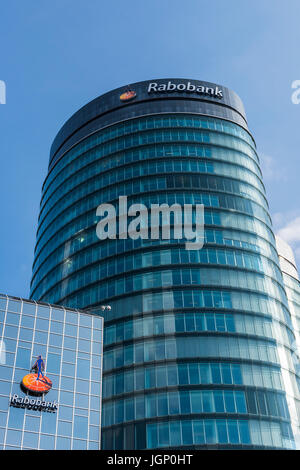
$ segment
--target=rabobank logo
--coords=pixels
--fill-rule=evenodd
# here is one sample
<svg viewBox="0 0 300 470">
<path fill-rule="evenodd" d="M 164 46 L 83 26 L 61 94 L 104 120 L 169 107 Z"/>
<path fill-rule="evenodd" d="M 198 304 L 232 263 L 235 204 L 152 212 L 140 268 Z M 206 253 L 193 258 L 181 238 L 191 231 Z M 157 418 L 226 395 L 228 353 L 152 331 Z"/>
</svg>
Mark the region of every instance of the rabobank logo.
<svg viewBox="0 0 300 470">
<path fill-rule="evenodd" d="M 120 95 L 120 100 L 123 101 L 129 101 L 136 97 L 136 92 L 130 89 L 127 89 L 125 92 Z"/>
<path fill-rule="evenodd" d="M 190 81 L 184 83 L 184 82 L 176 84 L 169 81 L 166 83 L 162 83 L 152 82 L 148 84 L 148 93 L 152 93 L 159 92 L 157 93 L 168 92 L 175 92 L 194 93 L 202 95 L 206 95 L 211 96 L 217 98 L 223 98 L 223 91 L 217 86 L 213 87 L 205 86 L 193 83 Z"/>
<path fill-rule="evenodd" d="M 31 369 L 31 373 L 24 376 L 21 383 L 21 387 L 34 394 L 40 394 L 47 393 L 52 387 L 52 382 L 49 378 L 45 376 L 43 372 L 45 368 L 44 362 L 41 356 L 38 357 Z M 32 373 L 33 370 L 36 373 Z"/>
<path fill-rule="evenodd" d="M 0 80 L 0 104 L 6 104 L 6 85 L 4 81 Z"/>
<path fill-rule="evenodd" d="M 44 399 L 40 397 L 50 391 L 52 387 L 52 382 L 43 372 L 45 369 L 45 365 L 41 356 L 38 357 L 31 369 L 30 373 L 24 376 L 21 383 L 21 389 L 27 394 L 24 396 L 20 396 L 16 393 L 10 397 L 9 404 L 14 407 L 21 408 L 26 408 L 33 411 L 56 412 L 58 408 L 58 403 L 55 401 L 44 401 Z M 30 394 L 38 397 L 36 398 L 30 398 Z"/>
</svg>

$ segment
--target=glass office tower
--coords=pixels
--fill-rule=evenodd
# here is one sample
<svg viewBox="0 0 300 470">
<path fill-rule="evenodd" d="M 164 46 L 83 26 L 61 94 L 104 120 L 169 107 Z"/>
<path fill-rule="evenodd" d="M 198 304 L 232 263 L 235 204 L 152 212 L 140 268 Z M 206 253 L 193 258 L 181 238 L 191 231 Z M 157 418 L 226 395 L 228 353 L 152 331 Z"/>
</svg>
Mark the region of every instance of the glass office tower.
<svg viewBox="0 0 300 470">
<path fill-rule="evenodd" d="M 100 449 L 102 354 L 103 318 L 82 312 L 0 294 L 0 449 L 10 450 L 31 449 L 51 450 L 90 449 L 96 450 Z M 40 355 L 44 365 L 40 375 L 35 369 L 31 371 Z"/>
<path fill-rule="evenodd" d="M 103 417 L 103 449 L 183 448 L 293 448 L 295 444 L 291 426 L 291 408 L 283 375 L 287 376 L 293 391 L 292 402 L 293 410 L 299 410 L 297 376 L 292 356 L 293 328 L 278 258 L 255 142 L 249 131 L 242 102 L 235 93 L 219 85 L 187 79 L 162 79 L 136 83 L 100 96 L 76 112 L 59 131 L 51 147 L 49 169 L 43 188 L 31 288 L 31 298 L 99 313 L 103 304 L 111 305 L 111 310 L 105 310 Z M 95 231 L 98 223 L 97 206 L 110 202 L 118 208 L 118 196 L 127 196 L 128 206 L 142 202 L 148 209 L 153 204 L 204 205 L 205 241 L 202 249 L 186 250 L 185 239 L 172 236 L 168 239 L 132 238 L 99 239 Z"/>
</svg>

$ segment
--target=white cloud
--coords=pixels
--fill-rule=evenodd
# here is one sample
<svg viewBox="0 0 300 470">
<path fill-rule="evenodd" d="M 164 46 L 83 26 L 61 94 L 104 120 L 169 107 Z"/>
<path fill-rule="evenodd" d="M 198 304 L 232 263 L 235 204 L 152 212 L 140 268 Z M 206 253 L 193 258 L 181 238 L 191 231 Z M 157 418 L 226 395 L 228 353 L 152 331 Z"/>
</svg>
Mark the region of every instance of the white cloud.
<svg viewBox="0 0 300 470">
<path fill-rule="evenodd" d="M 264 180 L 269 181 L 286 181 L 287 177 L 285 169 L 272 157 L 268 155 L 264 154 L 260 154 L 261 167 Z"/>
<path fill-rule="evenodd" d="M 291 220 L 284 226 L 278 231 L 278 235 L 282 238 L 288 243 L 291 244 L 300 243 L 300 216 L 293 219 Z"/>
<path fill-rule="evenodd" d="M 289 211 L 291 212 L 279 213 L 275 213 L 272 217 L 276 234 L 289 244 L 293 250 L 298 266 L 300 266 L 300 211 Z"/>
</svg>

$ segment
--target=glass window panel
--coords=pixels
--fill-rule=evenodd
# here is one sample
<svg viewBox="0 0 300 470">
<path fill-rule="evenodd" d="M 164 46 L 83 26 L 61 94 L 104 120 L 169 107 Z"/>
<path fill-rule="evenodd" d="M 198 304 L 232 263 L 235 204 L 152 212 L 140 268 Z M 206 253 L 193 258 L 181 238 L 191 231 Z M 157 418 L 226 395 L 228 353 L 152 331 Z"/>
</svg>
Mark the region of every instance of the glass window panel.
<svg viewBox="0 0 300 470">
<path fill-rule="evenodd" d="M 48 374 L 50 372 L 57 374 L 61 373 L 60 372 L 60 367 L 61 357 L 58 355 L 51 353 L 49 353 L 47 359 L 47 370 Z"/>
<path fill-rule="evenodd" d="M 64 339 L 64 348 L 75 350 L 76 350 L 77 345 L 76 338 L 72 338 L 72 337 L 65 336 Z"/>
<path fill-rule="evenodd" d="M 161 447 L 170 445 L 169 444 L 169 423 L 159 423 L 158 426 L 158 436 L 159 446 Z"/>
<path fill-rule="evenodd" d="M 23 340 L 31 342 L 33 337 L 33 330 L 25 328 L 22 328 L 20 329 L 19 340 Z M 31 345 L 30 346 L 31 348 Z"/>
<path fill-rule="evenodd" d="M 226 420 L 217 420 L 216 423 L 217 424 L 218 440 L 219 443 L 228 443 L 228 438 L 227 429 Z"/>
<path fill-rule="evenodd" d="M 40 449 L 45 450 L 54 450 L 55 441 L 55 437 L 42 434 L 41 433 L 40 440 Z"/>
<path fill-rule="evenodd" d="M 64 349 L 63 354 L 63 361 L 65 362 L 75 363 L 76 359 L 76 355 L 75 351 L 71 351 L 71 350 Z"/>
<path fill-rule="evenodd" d="M 241 442 L 244 444 L 250 444 L 251 442 L 250 434 L 249 430 L 249 426 L 248 421 L 240 420 L 238 422 L 239 427 L 239 431 L 241 438 Z"/>
<path fill-rule="evenodd" d="M 228 423 L 228 428 L 229 442 L 232 444 L 238 444 L 239 442 L 239 434 L 238 430 L 237 421 L 233 420 L 228 420 L 227 425 Z"/>
<path fill-rule="evenodd" d="M 205 430 L 206 442 L 208 444 L 212 444 L 217 442 L 216 429 L 216 424 L 214 420 L 208 420 L 204 421 Z"/>
<path fill-rule="evenodd" d="M 66 310 L 66 320 L 65 318 L 66 323 L 69 323 L 77 325 L 78 323 L 78 314 L 70 311 Z"/>
<path fill-rule="evenodd" d="M 13 312 L 20 312 L 21 310 L 21 301 L 14 301 L 16 300 L 9 299 L 8 306 L 8 310 L 12 311 Z"/>
<path fill-rule="evenodd" d="M 61 391 L 60 394 L 60 401 L 62 404 L 73 405 L 73 392 L 63 391 Z"/>
<path fill-rule="evenodd" d="M 35 432 L 39 432 L 40 422 L 40 418 L 38 417 L 26 416 L 25 427 L 26 430 L 35 431 Z"/>
<path fill-rule="evenodd" d="M 51 322 L 50 330 L 51 332 L 61 334 L 63 333 L 63 323 L 58 322 L 54 321 Z"/>
<path fill-rule="evenodd" d="M 63 391 L 70 390 L 68 391 L 73 391 L 74 389 L 74 379 L 69 377 L 61 377 L 61 382 L 60 386 Z"/>
<path fill-rule="evenodd" d="M 36 308 L 36 304 L 35 303 L 31 303 L 23 302 L 23 307 L 22 309 L 23 313 L 29 314 L 31 315 L 35 315 Z"/>
<path fill-rule="evenodd" d="M 75 406 L 81 408 L 88 408 L 89 403 L 89 399 L 88 395 L 84 395 L 79 393 L 76 393 L 75 396 Z"/>
<path fill-rule="evenodd" d="M 17 446 L 20 446 L 21 444 L 22 432 L 20 431 L 14 430 L 10 430 L 10 428 L 7 432 L 6 440 L 6 444 Z"/>
<path fill-rule="evenodd" d="M 60 347 L 62 346 L 62 338 L 64 338 L 60 335 L 54 334 L 52 333 L 50 334 L 49 343 L 51 346 Z"/>
<path fill-rule="evenodd" d="M 23 447 L 25 447 L 35 449 L 39 448 L 38 447 L 38 437 L 39 437 L 38 433 L 36 433 L 24 432 L 23 441 Z"/>
<path fill-rule="evenodd" d="M 83 326 L 91 328 L 92 326 L 92 319 L 90 315 L 84 314 L 80 314 L 80 326 Z"/>
<path fill-rule="evenodd" d="M 86 440 L 88 433 L 88 419 L 87 417 L 79 416 L 74 416 L 74 437 L 77 438 L 85 438 Z"/>
<path fill-rule="evenodd" d="M 52 311 L 52 319 L 58 322 L 63 322 L 64 320 L 64 311 L 63 309 L 53 308 Z"/>
<path fill-rule="evenodd" d="M 33 328 L 34 326 L 34 317 L 32 316 L 22 315 L 21 325 L 28 328 Z"/>
<path fill-rule="evenodd" d="M 221 364 L 222 376 L 222 383 L 227 384 L 232 384 L 231 369 L 231 365 L 229 364 Z"/>
<path fill-rule="evenodd" d="M 77 337 L 78 327 L 76 325 L 72 325 L 67 323 L 65 325 L 65 335 L 70 336 Z"/>
<path fill-rule="evenodd" d="M 24 368 L 30 370 L 31 364 L 31 351 L 23 348 L 18 348 L 17 356 L 16 361 L 16 367 Z"/>
<path fill-rule="evenodd" d="M 7 311 L 6 319 L 6 323 L 11 324 L 9 325 L 14 325 L 18 326 L 19 324 L 20 319 L 20 315 L 14 313 L 8 312 Z"/>
<path fill-rule="evenodd" d="M 69 438 L 61 437 L 57 437 L 56 448 L 56 450 L 70 450 L 71 448 L 71 439 Z"/>
<path fill-rule="evenodd" d="M 233 378 L 233 383 L 237 385 L 243 384 L 243 380 L 242 376 L 241 367 L 239 364 L 232 364 L 231 366 Z"/>
<path fill-rule="evenodd" d="M 8 337 L 10 338 L 17 339 L 18 333 L 18 327 L 9 325 L 6 325 L 4 333 L 4 337 Z"/>
<path fill-rule="evenodd" d="M 59 418 L 64 419 L 62 420 L 67 420 L 72 421 L 73 417 L 73 408 L 66 406 L 60 405 L 59 408 Z"/>
<path fill-rule="evenodd" d="M 221 412 L 222 414 L 225 410 L 223 392 L 221 391 L 215 391 L 213 392 L 214 398 L 215 410 L 217 413 Z"/>
<path fill-rule="evenodd" d="M 37 307 L 37 317 L 48 318 L 49 318 L 50 312 L 50 308 L 45 306 L 39 305 Z"/>
<path fill-rule="evenodd" d="M 4 365 L 0 365 L 0 379 L 3 380 L 11 380 L 12 376 L 12 368 L 8 367 Z"/>
<path fill-rule="evenodd" d="M 78 359 L 77 364 L 77 377 L 80 378 L 85 379 L 89 379 L 90 375 L 90 361 L 82 359 Z"/>
<path fill-rule="evenodd" d="M 71 364 L 65 363 L 63 365 L 63 369 L 64 375 L 72 377 L 76 376 L 75 375 L 75 364 Z"/>
<path fill-rule="evenodd" d="M 8 426 L 8 427 L 18 429 L 22 429 L 24 420 L 24 410 L 20 408 L 10 407 L 9 413 Z"/>
<path fill-rule="evenodd" d="M 71 436 L 72 434 L 72 423 L 70 422 L 62 421 L 58 421 L 58 435 L 67 436 Z"/>
<path fill-rule="evenodd" d="M 42 414 L 42 429 L 41 427 L 42 433 L 49 434 L 55 434 L 56 432 L 56 428 L 57 414 L 46 413 Z"/>
<path fill-rule="evenodd" d="M 49 321 L 45 319 L 41 318 L 36 318 L 36 329 L 46 331 L 48 331 L 49 327 Z"/>
<path fill-rule="evenodd" d="M 225 403 L 225 407 L 227 412 L 229 413 L 233 413 L 236 411 L 235 406 L 234 395 L 232 391 L 225 391 L 224 393 Z"/>
<path fill-rule="evenodd" d="M 235 391 L 235 397 L 237 412 L 240 413 L 246 413 L 247 411 L 245 396 L 244 392 Z"/>
</svg>

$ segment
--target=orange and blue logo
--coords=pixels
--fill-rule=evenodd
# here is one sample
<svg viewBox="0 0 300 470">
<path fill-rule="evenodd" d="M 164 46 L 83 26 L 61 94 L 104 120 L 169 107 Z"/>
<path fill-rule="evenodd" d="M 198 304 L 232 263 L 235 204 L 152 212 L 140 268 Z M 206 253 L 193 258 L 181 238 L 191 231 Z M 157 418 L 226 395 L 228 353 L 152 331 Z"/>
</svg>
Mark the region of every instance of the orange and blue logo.
<svg viewBox="0 0 300 470">
<path fill-rule="evenodd" d="M 41 394 L 49 392 L 52 387 L 52 382 L 49 378 L 45 376 L 43 372 L 45 368 L 44 362 L 41 356 L 39 356 L 31 369 L 31 373 L 28 374 L 23 377 L 21 384 L 26 390 L 35 394 Z"/>
<path fill-rule="evenodd" d="M 131 100 L 136 97 L 136 92 L 132 90 L 128 89 L 128 90 L 120 95 L 120 100 L 123 101 L 127 101 Z"/>
</svg>

